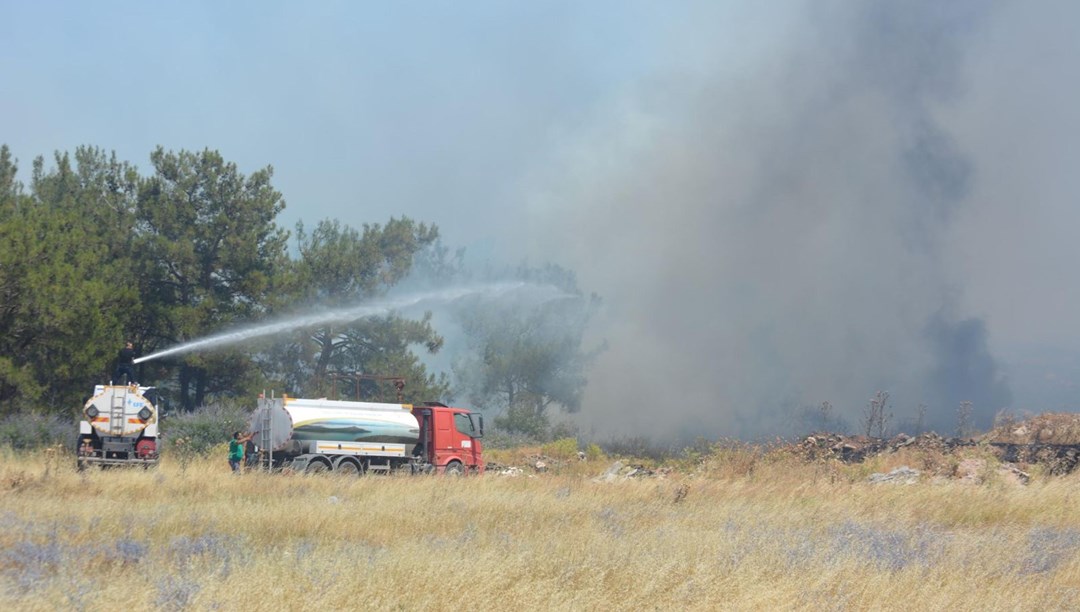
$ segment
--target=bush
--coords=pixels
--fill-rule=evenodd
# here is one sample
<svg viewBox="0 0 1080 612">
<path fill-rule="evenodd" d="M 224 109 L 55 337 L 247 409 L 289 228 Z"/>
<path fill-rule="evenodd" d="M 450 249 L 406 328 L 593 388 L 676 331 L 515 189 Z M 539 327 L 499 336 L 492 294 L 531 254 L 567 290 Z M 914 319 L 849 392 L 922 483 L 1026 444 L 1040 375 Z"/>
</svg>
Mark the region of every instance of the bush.
<svg viewBox="0 0 1080 612">
<path fill-rule="evenodd" d="M 238 402 L 224 402 L 201 407 L 192 412 L 176 414 L 167 418 L 161 426 L 168 450 L 185 454 L 203 455 L 229 440 L 234 431 L 246 432 L 251 412 Z"/>
<path fill-rule="evenodd" d="M 33 413 L 9 414 L 0 421 L 0 446 L 6 446 L 16 450 L 36 449 L 41 447 L 62 445 L 69 449 L 73 449 L 78 432 L 77 422 L 52 415 Z"/>
<path fill-rule="evenodd" d="M 545 439 L 549 426 L 549 420 L 545 414 L 530 406 L 513 405 L 509 407 L 505 413 L 494 418 L 494 424 L 498 429 L 511 435 L 518 434 L 534 439 Z"/>
<path fill-rule="evenodd" d="M 587 447 L 585 451 L 586 455 L 588 461 L 597 461 L 603 459 L 604 455 L 603 451 L 598 445 L 594 443 L 590 443 Z"/>
<path fill-rule="evenodd" d="M 578 440 L 575 438 L 562 438 L 543 445 L 540 450 L 543 454 L 556 459 L 568 460 L 577 458 L 578 448 Z"/>
<path fill-rule="evenodd" d="M 602 444 L 602 448 L 605 454 L 616 457 L 639 459 L 647 459 L 660 463 L 678 457 L 682 454 L 682 449 L 671 443 L 662 443 L 638 436 L 611 440 Z"/>
<path fill-rule="evenodd" d="M 483 445 L 485 450 L 492 449 L 512 449 L 524 446 L 536 445 L 540 440 L 523 434 L 515 433 L 509 433 L 494 427 L 484 431 Z"/>
</svg>

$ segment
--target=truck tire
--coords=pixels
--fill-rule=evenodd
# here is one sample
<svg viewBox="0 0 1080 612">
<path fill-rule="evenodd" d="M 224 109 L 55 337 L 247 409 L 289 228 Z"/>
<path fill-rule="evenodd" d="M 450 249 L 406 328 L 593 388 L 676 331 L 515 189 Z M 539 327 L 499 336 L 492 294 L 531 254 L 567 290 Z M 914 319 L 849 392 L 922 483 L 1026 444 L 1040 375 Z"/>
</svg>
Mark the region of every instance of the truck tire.
<svg viewBox="0 0 1080 612">
<path fill-rule="evenodd" d="M 360 477 L 363 473 L 362 468 L 353 460 L 343 460 L 337 463 L 334 469 L 334 473 L 343 477 L 350 478 Z"/>
<path fill-rule="evenodd" d="M 444 469 L 444 474 L 448 476 L 455 477 L 462 476 L 465 472 L 464 467 L 461 462 L 457 461 L 452 461 L 448 463 Z"/>
<path fill-rule="evenodd" d="M 305 470 L 306 473 L 318 474 L 331 471 L 331 466 L 321 460 L 316 459 L 309 462 Z"/>
</svg>

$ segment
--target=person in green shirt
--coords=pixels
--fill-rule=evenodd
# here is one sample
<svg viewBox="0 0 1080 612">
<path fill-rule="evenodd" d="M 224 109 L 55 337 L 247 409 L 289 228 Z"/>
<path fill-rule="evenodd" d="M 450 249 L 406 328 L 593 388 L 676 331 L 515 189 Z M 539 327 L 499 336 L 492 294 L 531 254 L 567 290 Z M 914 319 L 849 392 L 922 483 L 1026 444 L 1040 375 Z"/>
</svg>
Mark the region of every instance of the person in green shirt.
<svg viewBox="0 0 1080 612">
<path fill-rule="evenodd" d="M 244 444 L 254 436 L 251 434 L 241 437 L 240 432 L 234 432 L 229 442 L 229 453 L 228 458 L 230 467 L 233 472 L 239 472 L 241 464 L 244 458 Z"/>
</svg>

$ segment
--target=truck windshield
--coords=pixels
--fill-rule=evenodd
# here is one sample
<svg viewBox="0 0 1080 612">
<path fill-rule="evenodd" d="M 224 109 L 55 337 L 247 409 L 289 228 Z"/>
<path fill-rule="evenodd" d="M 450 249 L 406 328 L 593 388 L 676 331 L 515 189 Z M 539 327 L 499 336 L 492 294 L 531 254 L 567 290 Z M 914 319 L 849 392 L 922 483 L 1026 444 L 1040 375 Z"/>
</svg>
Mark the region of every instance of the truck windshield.
<svg viewBox="0 0 1080 612">
<path fill-rule="evenodd" d="M 474 436 L 475 433 L 472 422 L 467 414 L 455 413 L 454 418 L 455 428 L 461 433 L 470 436 Z"/>
</svg>

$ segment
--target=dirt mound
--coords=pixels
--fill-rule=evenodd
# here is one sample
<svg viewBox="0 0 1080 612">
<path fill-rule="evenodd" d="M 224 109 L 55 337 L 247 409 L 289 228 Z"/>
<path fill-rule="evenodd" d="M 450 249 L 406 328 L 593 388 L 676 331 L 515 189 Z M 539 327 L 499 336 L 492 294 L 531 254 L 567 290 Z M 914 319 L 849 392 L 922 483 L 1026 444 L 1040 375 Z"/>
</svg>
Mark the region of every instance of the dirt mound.
<svg viewBox="0 0 1080 612">
<path fill-rule="evenodd" d="M 846 463 L 860 463 L 871 457 L 907 449 L 923 451 L 922 456 L 934 455 L 944 457 L 955 455 L 959 450 L 977 447 L 989 449 L 999 460 L 1008 464 L 1042 465 L 1052 474 L 1066 474 L 1075 470 L 1080 463 L 1080 414 L 1047 413 L 1020 420 L 1012 418 L 1000 419 L 992 430 L 980 436 L 971 438 L 946 438 L 931 432 L 912 437 L 905 434 L 899 434 L 887 440 L 858 435 L 852 436 L 834 433 L 815 433 L 788 447 L 786 451 L 809 461 L 836 460 Z"/>
<path fill-rule="evenodd" d="M 1000 418 L 993 429 L 980 438 L 985 441 L 1012 444 L 1035 444 L 1080 445 L 1080 414 L 1047 413 L 1029 417 L 1022 420 L 1011 417 Z"/>
</svg>

